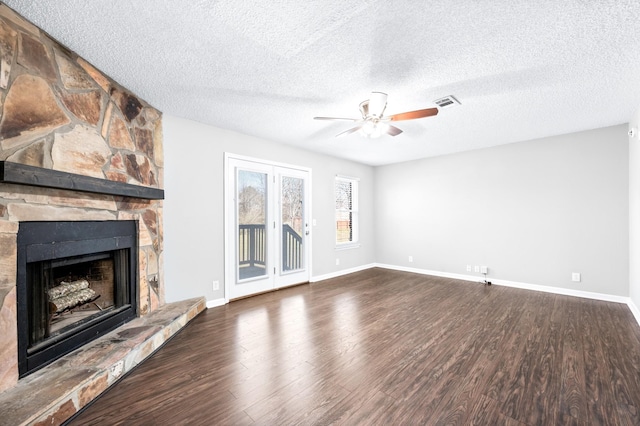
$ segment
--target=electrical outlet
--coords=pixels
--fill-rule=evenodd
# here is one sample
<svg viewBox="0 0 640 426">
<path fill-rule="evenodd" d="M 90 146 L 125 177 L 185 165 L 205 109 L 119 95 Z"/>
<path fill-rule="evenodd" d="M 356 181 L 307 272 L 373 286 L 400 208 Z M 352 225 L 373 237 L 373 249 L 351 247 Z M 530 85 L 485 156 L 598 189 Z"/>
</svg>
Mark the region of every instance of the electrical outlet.
<svg viewBox="0 0 640 426">
<path fill-rule="evenodd" d="M 213 281 L 213 290 L 215 291 L 219 290 L 219 281 L 215 280 L 217 281 Z"/>
<path fill-rule="evenodd" d="M 336 258 L 336 266 L 339 266 L 340 264 L 340 259 L 338 258 Z"/>
<path fill-rule="evenodd" d="M 572 273 L 572 281 L 575 282 L 580 282 L 581 280 L 581 274 L 579 273 L 574 273 L 576 272 Z"/>
<path fill-rule="evenodd" d="M 466 271 L 468 272 L 472 272 L 472 266 L 470 265 L 466 265 Z"/>
<path fill-rule="evenodd" d="M 409 262 L 413 262 L 413 256 L 409 255 L 411 256 L 408 256 L 408 260 Z"/>
<path fill-rule="evenodd" d="M 488 274 L 488 267 L 486 266 L 480 266 L 480 272 L 483 274 Z"/>
<path fill-rule="evenodd" d="M 480 271 L 480 267 L 476 265 L 475 267 L 474 265 L 474 271 L 475 273 L 479 273 Z"/>
</svg>

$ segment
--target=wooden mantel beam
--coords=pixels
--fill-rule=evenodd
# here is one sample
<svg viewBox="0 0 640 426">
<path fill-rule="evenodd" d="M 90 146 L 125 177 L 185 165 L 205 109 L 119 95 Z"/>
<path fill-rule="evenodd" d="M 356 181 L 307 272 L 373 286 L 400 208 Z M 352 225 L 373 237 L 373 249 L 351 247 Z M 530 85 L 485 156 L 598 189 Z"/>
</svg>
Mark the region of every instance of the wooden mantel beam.
<svg viewBox="0 0 640 426">
<path fill-rule="evenodd" d="M 0 183 L 8 183 L 32 186 L 61 189 L 91 193 L 104 194 L 155 200 L 164 199 L 164 190 L 160 189 L 130 184 L 65 172 L 4 161 L 0 161 Z"/>
</svg>

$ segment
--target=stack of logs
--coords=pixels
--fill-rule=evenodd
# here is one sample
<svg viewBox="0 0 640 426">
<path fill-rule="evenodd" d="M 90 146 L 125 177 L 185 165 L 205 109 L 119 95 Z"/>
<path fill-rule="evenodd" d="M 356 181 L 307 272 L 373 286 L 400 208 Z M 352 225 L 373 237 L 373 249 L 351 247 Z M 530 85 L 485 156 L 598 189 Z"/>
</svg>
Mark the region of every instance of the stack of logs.
<svg viewBox="0 0 640 426">
<path fill-rule="evenodd" d="M 92 301 L 97 298 L 97 294 L 93 289 L 89 288 L 89 282 L 85 279 L 68 282 L 62 282 L 57 286 L 53 287 L 47 291 L 51 308 L 51 312 L 58 314 L 66 310 Z"/>
</svg>

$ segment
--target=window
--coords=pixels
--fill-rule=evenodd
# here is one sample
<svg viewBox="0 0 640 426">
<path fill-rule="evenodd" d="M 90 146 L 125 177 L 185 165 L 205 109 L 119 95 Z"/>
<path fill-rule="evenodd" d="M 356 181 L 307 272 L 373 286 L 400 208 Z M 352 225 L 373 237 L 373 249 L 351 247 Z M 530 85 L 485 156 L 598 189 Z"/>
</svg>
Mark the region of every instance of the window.
<svg viewBox="0 0 640 426">
<path fill-rule="evenodd" d="M 336 234 L 336 245 L 339 246 L 351 245 L 358 242 L 358 179 L 348 177 L 336 176 L 335 181 L 335 212 Z"/>
</svg>

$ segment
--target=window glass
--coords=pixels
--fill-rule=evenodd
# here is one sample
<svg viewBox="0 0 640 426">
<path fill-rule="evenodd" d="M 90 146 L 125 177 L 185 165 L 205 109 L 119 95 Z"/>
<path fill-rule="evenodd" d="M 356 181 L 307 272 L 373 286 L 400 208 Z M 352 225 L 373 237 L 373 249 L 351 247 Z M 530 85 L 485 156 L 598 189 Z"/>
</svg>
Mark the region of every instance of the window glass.
<svg viewBox="0 0 640 426">
<path fill-rule="evenodd" d="M 341 177 L 336 177 L 335 184 L 335 214 L 336 236 L 336 244 L 340 245 L 343 244 L 354 243 L 358 241 L 357 226 L 358 219 L 357 198 L 357 193 L 358 183 L 357 179 Z"/>
</svg>

